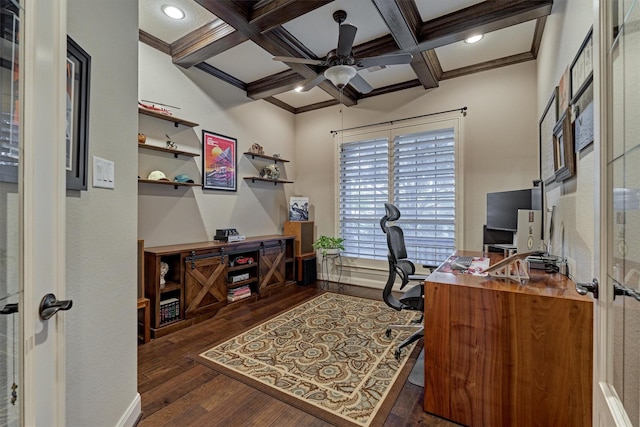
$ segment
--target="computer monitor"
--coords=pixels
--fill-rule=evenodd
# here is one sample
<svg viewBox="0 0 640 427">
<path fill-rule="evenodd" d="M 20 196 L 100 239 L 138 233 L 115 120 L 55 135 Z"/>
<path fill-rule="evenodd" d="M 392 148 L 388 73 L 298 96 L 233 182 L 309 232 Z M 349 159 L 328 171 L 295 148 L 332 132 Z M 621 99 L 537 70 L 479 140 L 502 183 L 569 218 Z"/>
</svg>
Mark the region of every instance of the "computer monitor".
<svg viewBox="0 0 640 427">
<path fill-rule="evenodd" d="M 518 229 L 518 209 L 542 211 L 542 193 L 540 188 L 532 188 L 528 189 L 499 192 L 487 193 L 487 216 L 486 227 L 490 230 L 502 230 L 516 232 Z"/>
</svg>

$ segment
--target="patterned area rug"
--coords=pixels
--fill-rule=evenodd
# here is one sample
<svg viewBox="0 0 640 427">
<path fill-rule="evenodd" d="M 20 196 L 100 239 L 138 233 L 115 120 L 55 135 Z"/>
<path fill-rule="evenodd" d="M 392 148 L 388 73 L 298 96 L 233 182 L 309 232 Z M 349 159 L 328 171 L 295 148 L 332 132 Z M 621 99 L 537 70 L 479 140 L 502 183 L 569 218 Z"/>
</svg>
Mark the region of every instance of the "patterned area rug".
<svg viewBox="0 0 640 427">
<path fill-rule="evenodd" d="M 408 324 L 420 314 L 414 312 L 393 310 L 382 302 L 338 294 L 324 293 L 201 354 L 211 367 L 257 388 L 335 425 L 354 426 L 371 426 L 383 423 L 407 377 L 412 364 L 406 364 L 414 346 L 404 350 L 400 362 L 394 358 L 395 347 L 409 332 L 394 332 L 391 338 L 384 336 L 388 324 Z"/>
</svg>

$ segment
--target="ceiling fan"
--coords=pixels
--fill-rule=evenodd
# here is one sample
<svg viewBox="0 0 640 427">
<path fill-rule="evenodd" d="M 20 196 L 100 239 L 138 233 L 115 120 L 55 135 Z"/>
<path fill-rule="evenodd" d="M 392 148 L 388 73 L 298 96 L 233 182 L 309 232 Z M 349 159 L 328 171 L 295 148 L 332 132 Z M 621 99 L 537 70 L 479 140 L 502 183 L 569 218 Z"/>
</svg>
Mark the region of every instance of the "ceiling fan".
<svg viewBox="0 0 640 427">
<path fill-rule="evenodd" d="M 358 28 L 353 25 L 345 22 L 347 15 L 346 11 L 339 10 L 333 13 L 333 18 L 339 25 L 339 34 L 337 48 L 328 53 L 325 60 L 318 60 L 306 58 L 275 56 L 273 60 L 289 63 L 300 63 L 324 67 L 328 67 L 325 71 L 306 83 L 299 91 L 306 92 L 328 78 L 341 91 L 348 83 L 361 93 L 370 93 L 373 89 L 370 84 L 356 72 L 360 69 L 376 66 L 382 66 L 411 63 L 412 55 L 408 53 L 404 53 L 363 58 L 355 58 L 352 51 L 354 39 Z"/>
</svg>

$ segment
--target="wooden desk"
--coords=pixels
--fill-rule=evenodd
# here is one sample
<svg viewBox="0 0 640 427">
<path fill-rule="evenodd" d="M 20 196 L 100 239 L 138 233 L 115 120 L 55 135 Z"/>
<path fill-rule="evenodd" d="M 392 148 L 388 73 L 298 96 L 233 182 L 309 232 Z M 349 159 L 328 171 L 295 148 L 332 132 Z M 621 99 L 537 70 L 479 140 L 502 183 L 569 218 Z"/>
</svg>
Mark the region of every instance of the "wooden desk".
<svg viewBox="0 0 640 427">
<path fill-rule="evenodd" d="M 593 303 L 590 297 L 578 295 L 574 283 L 562 275 L 531 271 L 531 280 L 525 285 L 501 279 L 463 274 L 444 273 L 436 270 L 425 281 L 425 333 L 424 338 L 425 382 L 424 410 L 467 426 L 590 426 L 592 413 L 592 379 Z M 481 256 L 474 252 L 459 252 L 460 255 Z"/>
</svg>

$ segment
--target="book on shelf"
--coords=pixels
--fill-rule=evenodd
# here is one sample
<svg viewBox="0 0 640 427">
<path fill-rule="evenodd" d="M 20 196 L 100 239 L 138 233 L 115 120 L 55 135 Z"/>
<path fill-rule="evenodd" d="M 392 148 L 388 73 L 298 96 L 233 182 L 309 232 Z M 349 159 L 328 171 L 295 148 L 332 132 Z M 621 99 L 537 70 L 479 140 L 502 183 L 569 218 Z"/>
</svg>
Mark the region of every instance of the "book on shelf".
<svg viewBox="0 0 640 427">
<path fill-rule="evenodd" d="M 165 300 L 160 301 L 160 324 L 165 323 L 173 321 L 179 319 L 180 315 L 180 304 L 178 298 L 170 298 Z"/>
<path fill-rule="evenodd" d="M 246 298 L 252 296 L 250 285 L 245 285 L 238 287 L 229 289 L 227 295 L 227 301 L 231 302 Z"/>
<path fill-rule="evenodd" d="M 248 298 L 252 296 L 251 292 L 247 292 L 249 293 L 245 293 L 237 295 L 228 295 L 227 297 L 227 301 L 229 302 L 233 302 L 238 301 L 243 299 Z"/>
</svg>

